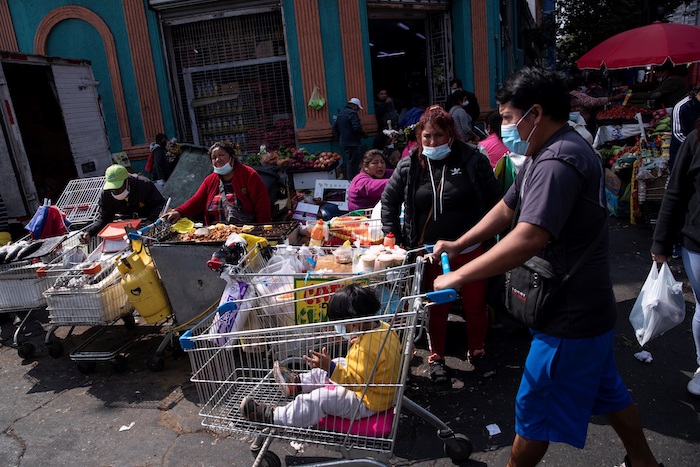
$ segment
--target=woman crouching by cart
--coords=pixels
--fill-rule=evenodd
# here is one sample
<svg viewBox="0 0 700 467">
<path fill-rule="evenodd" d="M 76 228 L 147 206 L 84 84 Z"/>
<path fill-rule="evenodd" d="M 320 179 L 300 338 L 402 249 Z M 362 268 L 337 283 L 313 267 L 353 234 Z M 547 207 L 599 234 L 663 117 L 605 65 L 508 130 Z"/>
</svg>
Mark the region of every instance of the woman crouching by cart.
<svg viewBox="0 0 700 467">
<path fill-rule="evenodd" d="M 382 195 L 382 226 L 385 233 L 393 232 L 397 243 L 412 249 L 434 244 L 439 240 L 459 238 L 462 233 L 478 222 L 500 198 L 500 189 L 488 159 L 475 146 L 456 139 L 454 121 L 451 115 L 438 106 L 432 106 L 425 111 L 416 127 L 417 148 L 399 162 Z M 485 353 L 484 345 L 488 324 L 486 297 L 487 280 L 470 283 L 461 289 L 462 304 L 465 312 L 468 342 L 468 360 L 481 372 L 487 372 L 483 364 Z M 429 362 L 431 379 L 438 384 L 448 380 L 445 364 L 446 331 L 450 304 L 431 307 L 428 331 L 430 349 Z M 452 265 L 455 269 L 481 255 L 485 249 L 481 243 L 465 249 Z M 423 287 L 430 287 L 441 271 L 439 264 L 427 264 Z M 405 206 L 404 224 L 400 224 L 400 217 L 402 202 Z"/>
<path fill-rule="evenodd" d="M 236 160 L 234 147 L 228 142 L 219 141 L 213 144 L 208 152 L 213 168 L 213 173 L 206 177 L 195 194 L 189 199 L 165 216 L 166 221 L 173 223 L 177 222 L 182 216 L 191 217 L 202 215 L 207 226 L 218 223 L 237 224 L 263 223 L 271 221 L 271 203 L 267 188 L 259 174 L 252 168 Z"/>
</svg>

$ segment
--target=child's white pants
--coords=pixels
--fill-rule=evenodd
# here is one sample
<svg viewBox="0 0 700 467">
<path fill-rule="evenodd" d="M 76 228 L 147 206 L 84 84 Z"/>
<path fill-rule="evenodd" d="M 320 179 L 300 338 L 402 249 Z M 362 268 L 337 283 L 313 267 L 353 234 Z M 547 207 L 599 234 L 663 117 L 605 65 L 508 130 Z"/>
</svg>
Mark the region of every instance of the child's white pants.
<svg viewBox="0 0 700 467">
<path fill-rule="evenodd" d="M 296 396 L 294 400 L 286 405 L 275 408 L 273 414 L 274 425 L 305 427 L 316 425 L 320 419 L 327 415 L 335 416 L 351 420 L 357 409 L 356 419 L 365 418 L 378 413 L 367 408 L 360 398 L 352 391 L 331 382 L 326 371 L 319 368 L 315 368 L 307 372 L 299 374 L 302 393 Z M 345 358 L 338 358 L 333 360 L 336 364 L 345 366 Z"/>
</svg>

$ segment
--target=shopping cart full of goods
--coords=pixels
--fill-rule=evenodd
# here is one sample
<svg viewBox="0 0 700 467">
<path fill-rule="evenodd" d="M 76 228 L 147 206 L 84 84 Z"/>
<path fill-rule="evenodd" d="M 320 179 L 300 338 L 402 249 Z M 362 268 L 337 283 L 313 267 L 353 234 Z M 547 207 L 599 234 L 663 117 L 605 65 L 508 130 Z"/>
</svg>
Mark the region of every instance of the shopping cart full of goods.
<svg viewBox="0 0 700 467">
<path fill-rule="evenodd" d="M 422 294 L 420 288 L 425 263 L 421 256 L 413 262 L 364 274 L 315 282 L 289 290 L 285 288 L 263 295 L 257 287 L 251 287 L 236 300 L 224 304 L 217 313 L 211 314 L 181 338 L 183 347 L 189 355 L 193 371 L 191 379 L 197 388 L 201 404 L 202 425 L 216 430 L 255 436 L 251 447 L 256 465 L 279 466 L 282 461 L 268 448 L 274 438 L 302 444 L 311 443 L 339 451 L 344 459 L 335 459 L 329 463 L 376 465 L 388 463 L 393 454 L 401 410 L 405 408 L 434 426 L 448 456 L 456 461 L 467 460 L 473 450 L 469 437 L 453 432 L 444 422 L 406 397 L 404 393 L 420 315 L 427 313 L 431 305 L 453 301 L 457 294 L 452 289 Z M 340 358 L 352 349 L 356 329 L 363 329 L 361 339 L 370 339 L 376 352 L 362 354 L 366 360 L 354 362 L 370 373 L 362 380 L 338 385 L 326 378 L 315 379 L 304 357 L 316 352 Z M 341 287 L 353 282 L 371 290 L 382 304 L 378 314 L 329 322 L 325 310 L 330 299 Z M 342 415 L 329 415 L 332 395 L 339 387 L 372 404 L 372 412 L 367 413 L 368 406 L 359 404 Z M 322 416 L 301 419 L 288 416 L 294 407 L 308 403 L 314 396 Z M 261 418 L 244 413 L 251 398 L 267 408 Z M 342 337 L 340 327 L 351 333 Z M 342 360 L 334 360 L 336 365 L 346 365 Z M 301 384 L 293 387 L 287 384 L 293 381 Z M 298 392 L 306 393 L 310 394 L 291 396 Z"/>
<path fill-rule="evenodd" d="M 134 309 L 122 284 L 122 278 L 117 261 L 130 253 L 125 241 L 116 245 L 106 238 L 100 242 L 93 241 L 91 245 L 77 244 L 63 250 L 60 255 L 37 271 L 38 275 L 49 279 L 50 286 L 43 294 L 46 300 L 50 326 L 43 339 L 52 357 L 57 358 L 64 354 L 63 342 L 55 337 L 55 331 L 61 326 L 71 327 L 65 338 L 69 337 L 77 326 L 91 327 L 90 334 L 69 356 L 76 363 L 80 372 L 88 374 L 94 371 L 98 362 L 110 362 L 117 371 L 125 371 L 127 362 L 125 351 L 144 335 L 135 332 L 136 323 L 133 313 Z M 124 336 L 114 337 L 115 343 L 108 345 L 106 337 L 120 319 L 126 329 Z M 123 230 L 121 223 L 113 223 L 111 227 Z"/>
</svg>

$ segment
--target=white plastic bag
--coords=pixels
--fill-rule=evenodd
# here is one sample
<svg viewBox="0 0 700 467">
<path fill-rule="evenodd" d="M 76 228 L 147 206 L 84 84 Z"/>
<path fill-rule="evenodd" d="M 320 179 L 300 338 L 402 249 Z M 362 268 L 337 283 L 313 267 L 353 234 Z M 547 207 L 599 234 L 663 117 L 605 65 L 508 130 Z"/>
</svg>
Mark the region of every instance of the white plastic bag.
<svg viewBox="0 0 700 467">
<path fill-rule="evenodd" d="M 659 271 L 657 265 L 653 263 L 648 276 L 632 309 L 629 319 L 634 329 L 636 337 L 640 345 L 644 345 L 652 339 L 664 333 L 682 322 L 685 318 L 685 304 L 682 292 L 682 282 L 675 280 L 667 263 L 663 263 Z"/>
</svg>

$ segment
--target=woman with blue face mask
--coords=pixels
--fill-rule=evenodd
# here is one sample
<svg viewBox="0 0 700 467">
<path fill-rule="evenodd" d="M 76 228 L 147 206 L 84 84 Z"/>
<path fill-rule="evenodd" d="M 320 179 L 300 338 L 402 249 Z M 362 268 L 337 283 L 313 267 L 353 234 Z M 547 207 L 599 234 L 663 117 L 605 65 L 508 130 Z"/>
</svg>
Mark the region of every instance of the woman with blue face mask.
<svg viewBox="0 0 700 467">
<path fill-rule="evenodd" d="M 211 146 L 209 153 L 213 173 L 206 177 L 195 194 L 189 199 L 169 213 L 165 217 L 168 222 L 175 223 L 183 216 L 188 217 L 202 216 L 206 225 L 221 223 L 240 225 L 254 223 L 263 223 L 271 221 L 271 203 L 268 191 L 259 174 L 252 168 L 238 161 L 235 157 L 235 151 L 231 143 L 221 141 Z"/>
<path fill-rule="evenodd" d="M 483 216 L 500 198 L 501 191 L 494 175 L 488 158 L 473 145 L 455 139 L 454 118 L 439 106 L 432 106 L 425 111 L 415 129 L 419 146 L 399 162 L 382 195 L 382 223 L 385 234 L 391 232 L 395 235 L 397 244 L 412 249 L 432 244 L 442 239 L 455 239 L 478 222 Z M 467 325 L 469 360 L 476 365 L 481 363 L 485 354 L 484 343 L 488 321 L 486 302 L 486 279 L 461 290 Z M 429 321 L 430 351 L 429 361 L 432 380 L 443 383 L 448 379 L 444 360 L 447 317 L 451 305 L 432 307 Z M 467 247 L 452 265 L 465 264 L 483 253 L 485 245 L 478 244 Z M 427 265 L 425 285 L 429 285 L 442 272 L 438 264 Z M 399 221 L 402 203 L 405 207 L 403 226 Z"/>
</svg>

